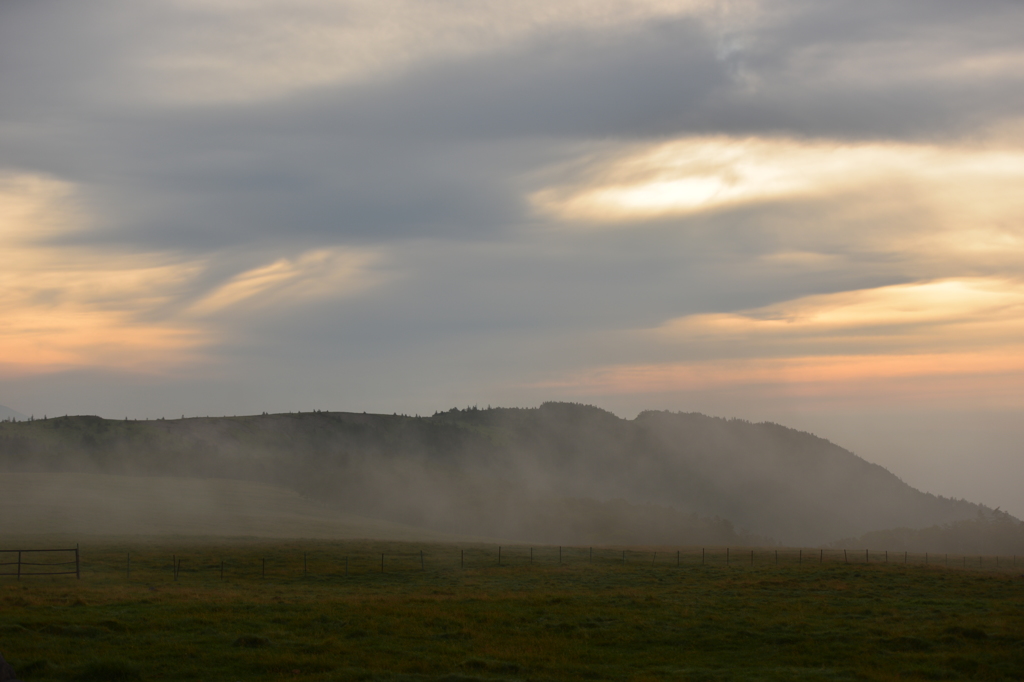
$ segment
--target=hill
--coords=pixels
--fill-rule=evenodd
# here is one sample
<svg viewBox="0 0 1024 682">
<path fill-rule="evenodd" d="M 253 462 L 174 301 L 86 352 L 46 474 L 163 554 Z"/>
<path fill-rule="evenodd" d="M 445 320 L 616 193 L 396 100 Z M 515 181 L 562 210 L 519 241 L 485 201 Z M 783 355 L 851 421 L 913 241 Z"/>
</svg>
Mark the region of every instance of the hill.
<svg viewBox="0 0 1024 682">
<path fill-rule="evenodd" d="M 67 471 L 108 474 L 230 478 L 280 485 L 348 513 L 452 533 L 546 542 L 758 543 L 770 538 L 788 544 L 820 544 L 887 528 L 924 528 L 976 517 L 982 506 L 919 492 L 885 470 L 824 439 L 778 425 L 666 412 L 644 412 L 631 421 L 591 406 L 548 402 L 535 409 L 452 410 L 429 417 L 322 412 L 176 420 L 122 421 L 83 416 L 0 424 L 0 470 L 30 472 Z"/>
<path fill-rule="evenodd" d="M 0 421 L 15 420 L 23 420 L 28 418 L 26 416 L 10 408 L 0 404 Z"/>
</svg>

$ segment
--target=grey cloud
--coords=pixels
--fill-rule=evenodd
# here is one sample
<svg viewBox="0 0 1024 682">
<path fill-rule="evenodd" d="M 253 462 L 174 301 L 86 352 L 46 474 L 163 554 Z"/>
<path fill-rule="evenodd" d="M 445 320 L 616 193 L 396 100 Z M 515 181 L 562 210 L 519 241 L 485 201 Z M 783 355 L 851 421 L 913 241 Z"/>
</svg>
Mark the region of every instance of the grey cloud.
<svg viewBox="0 0 1024 682">
<path fill-rule="evenodd" d="M 1015 4 L 993 3 L 971 14 L 954 3 L 898 5 L 835 2 L 787 5 L 735 40 L 739 48 L 721 57 L 723 37 L 694 20 L 662 20 L 613 32 L 556 31 L 472 60 L 434 61 L 390 78 L 363 85 L 324 88 L 281 101 L 242 105 L 157 110 L 110 95 L 138 38 L 123 30 L 115 32 L 126 44 L 104 45 L 110 24 L 83 16 L 81 28 L 43 2 L 40 9 L 16 3 L 8 33 L 18 38 L 0 48 L 7 93 L 0 138 L 5 166 L 51 173 L 82 184 L 103 220 L 96 232 L 78 237 L 152 248 L 206 251 L 252 245 L 368 242 L 427 237 L 489 239 L 532 220 L 521 201 L 531 172 L 577 154 L 583 141 L 627 140 L 698 133 L 760 133 L 882 138 L 959 134 L 1020 110 L 1024 91 L 1016 73 L 999 72 L 971 79 L 931 72 L 909 83 L 901 56 L 912 52 L 914 68 L 921 64 L 920 51 L 941 50 L 942 64 L 978 50 L 981 35 L 1010 49 L 1021 32 Z M 885 71 L 851 83 L 849 61 L 866 60 L 879 50 L 893 53 Z M 39 45 L 61 41 L 68 35 L 67 54 L 58 58 L 39 55 Z M 31 80 L 25 60 L 38 59 L 46 70 Z M 32 44 L 23 36 L 33 23 L 44 39 Z M 115 82 L 96 85 L 107 70 Z"/>
</svg>

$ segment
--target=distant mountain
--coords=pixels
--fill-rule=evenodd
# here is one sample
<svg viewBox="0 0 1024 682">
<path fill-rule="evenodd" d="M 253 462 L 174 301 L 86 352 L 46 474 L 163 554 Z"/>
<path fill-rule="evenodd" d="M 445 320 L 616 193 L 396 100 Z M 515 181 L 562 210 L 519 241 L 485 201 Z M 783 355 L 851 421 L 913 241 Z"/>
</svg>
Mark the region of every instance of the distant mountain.
<svg viewBox="0 0 1024 682">
<path fill-rule="evenodd" d="M 26 416 L 12 409 L 2 405 L 0 405 L 0 421 L 11 419 L 23 420 L 28 418 Z"/>
<path fill-rule="evenodd" d="M 886 471 L 823 439 L 778 425 L 666 412 L 646 412 L 628 421 L 593 406 L 549 402 L 535 409 L 452 410 L 429 417 L 320 412 L 243 417 L 145 421 L 104 420 L 97 417 L 67 417 L 0 425 L 0 471 L 71 471 L 144 475 L 213 476 L 273 483 L 329 503 L 346 512 L 453 533 L 557 543 L 746 544 L 769 541 L 810 545 L 897 527 L 924 528 L 969 519 L 990 511 L 979 505 L 920 492 Z"/>
</svg>

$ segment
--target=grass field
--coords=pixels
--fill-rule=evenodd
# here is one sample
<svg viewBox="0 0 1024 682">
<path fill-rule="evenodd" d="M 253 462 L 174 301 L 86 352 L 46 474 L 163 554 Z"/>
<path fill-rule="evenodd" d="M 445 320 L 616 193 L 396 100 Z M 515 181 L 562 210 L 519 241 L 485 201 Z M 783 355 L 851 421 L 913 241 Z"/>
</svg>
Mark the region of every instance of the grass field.
<svg viewBox="0 0 1024 682">
<path fill-rule="evenodd" d="M 887 564 L 880 553 L 848 555 L 832 551 L 821 564 L 818 551 L 783 551 L 776 565 L 774 550 L 756 550 L 752 566 L 749 550 L 733 550 L 726 566 L 723 548 L 704 555 L 693 547 L 677 556 L 672 548 L 614 549 L 568 549 L 534 548 L 503 547 L 499 566 L 496 546 L 356 541 L 165 538 L 92 538 L 82 544 L 82 577 L 0 578 L 0 650 L 25 680 L 571 680 L 757 679 L 767 680 L 1024 679 L 1024 568 L 1007 560 L 959 566 L 891 556 Z"/>
</svg>

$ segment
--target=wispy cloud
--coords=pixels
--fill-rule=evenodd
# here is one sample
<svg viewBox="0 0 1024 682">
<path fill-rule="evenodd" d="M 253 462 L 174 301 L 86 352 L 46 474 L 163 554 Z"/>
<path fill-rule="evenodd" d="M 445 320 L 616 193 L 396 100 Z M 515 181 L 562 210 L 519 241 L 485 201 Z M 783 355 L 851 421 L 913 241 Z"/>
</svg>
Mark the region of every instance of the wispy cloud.
<svg viewBox="0 0 1024 682">
<path fill-rule="evenodd" d="M 385 280 L 378 252 L 368 249 L 318 249 L 243 271 L 221 284 L 209 283 L 209 259 L 171 255 L 163 252 L 143 253 L 61 243 L 87 228 L 93 218 L 79 200 L 80 193 L 72 185 L 42 175 L 7 174 L 0 183 L 0 282 L 0 372 L 7 376 L 85 368 L 102 368 L 154 373 L 205 362 L 207 348 L 232 336 L 221 321 L 227 314 L 285 306 L 293 308 L 317 300 L 353 296 Z"/>
<path fill-rule="evenodd" d="M 544 188 L 531 195 L 532 204 L 545 215 L 586 226 L 609 224 L 633 227 L 642 221 L 731 208 L 753 203 L 819 199 L 832 196 L 842 201 L 843 194 L 898 185 L 913 193 L 913 200 L 943 204 L 942 209 L 952 209 L 952 219 L 962 219 L 964 210 L 983 210 L 1004 218 L 1018 214 L 1024 200 L 1010 190 L 1024 181 L 1024 151 L 895 143 L 891 142 L 847 143 L 830 140 L 802 140 L 783 138 L 713 136 L 689 138 L 642 146 L 638 149 L 614 150 L 605 158 L 586 158 L 562 170 L 567 174 L 578 173 L 579 177 L 565 185 Z"/>
<path fill-rule="evenodd" d="M 168 320 L 153 320 L 152 312 L 171 302 L 184 283 L 196 275 L 200 265 L 192 262 L 176 262 L 164 255 L 129 254 L 59 245 L 60 238 L 87 228 L 90 217 L 84 209 L 73 186 L 44 176 L 7 174 L 0 185 L 0 237 L 5 245 L 0 251 L 0 349 L 5 375 L 97 366 L 155 373 L 174 365 L 197 361 L 196 349 L 206 340 L 202 330 Z"/>
<path fill-rule="evenodd" d="M 318 299 L 347 297 L 361 292 L 385 280 L 387 275 L 379 268 L 380 255 L 367 249 L 314 249 L 295 258 L 285 258 L 242 272 L 212 291 L 187 309 L 189 314 L 208 315 L 240 308 L 253 309 L 266 309 L 281 305 L 296 306 L 314 302 Z"/>
<path fill-rule="evenodd" d="M 876 352 L 887 353 L 898 347 L 923 350 L 930 348 L 958 349 L 1013 345 L 1024 338 L 1024 282 L 999 278 L 971 278 L 887 286 L 873 289 L 810 296 L 749 311 L 693 315 L 672 320 L 655 332 L 666 340 L 689 342 L 704 338 L 718 346 L 729 342 L 749 344 L 751 350 L 771 347 L 786 348 L 798 353 L 810 346 L 820 349 L 857 343 L 865 354 Z"/>
<path fill-rule="evenodd" d="M 1024 282 L 991 277 L 927 282 L 811 296 L 742 312 L 688 315 L 671 321 L 658 328 L 639 333 L 659 347 L 691 359 L 653 363 L 611 365 L 578 372 L 562 380 L 541 384 L 562 389 L 573 387 L 590 394 L 693 392 L 744 389 L 767 395 L 832 395 L 876 401 L 913 399 L 924 405 L 936 397 L 935 381 L 944 383 L 943 399 L 988 398 L 986 402 L 1015 407 L 1024 406 L 1024 399 L 1013 389 L 1024 377 Z"/>
</svg>

